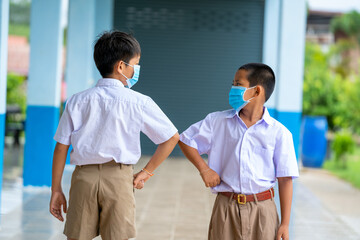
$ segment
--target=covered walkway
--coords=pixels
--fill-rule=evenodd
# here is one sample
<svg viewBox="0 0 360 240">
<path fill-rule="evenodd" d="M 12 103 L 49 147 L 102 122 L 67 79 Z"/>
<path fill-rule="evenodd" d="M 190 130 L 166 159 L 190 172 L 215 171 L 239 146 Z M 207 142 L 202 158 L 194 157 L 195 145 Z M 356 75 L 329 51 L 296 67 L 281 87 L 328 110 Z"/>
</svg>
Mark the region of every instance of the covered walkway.
<svg viewBox="0 0 360 240">
<path fill-rule="evenodd" d="M 208 224 L 210 218 L 214 197 L 204 186 L 195 168 L 185 158 L 170 158 L 156 171 L 156 175 L 148 182 L 143 190 L 136 191 L 138 240 L 206 240 Z M 291 235 L 294 240 L 334 240 L 343 239 L 356 240 L 360 239 L 360 208 L 358 204 L 360 197 L 360 191 L 322 170 L 314 170 L 306 169 L 301 171 L 301 176 L 296 183 L 293 210 Z M 35 240 L 42 239 L 57 240 L 66 239 L 62 234 L 63 224 L 55 219 L 48 211 L 50 192 L 49 188 L 38 188 L 28 187 L 22 188 L 20 183 L 16 189 L 13 182 L 11 187 L 4 186 L 2 200 L 2 220 L 0 234 L 0 240 Z M 72 168 L 68 166 L 64 179 L 64 192 L 68 192 Z M 137 166 L 137 169 L 141 167 L 147 159 L 143 158 Z M 22 203 L 10 200 L 12 195 L 15 201 L 21 195 Z"/>
</svg>

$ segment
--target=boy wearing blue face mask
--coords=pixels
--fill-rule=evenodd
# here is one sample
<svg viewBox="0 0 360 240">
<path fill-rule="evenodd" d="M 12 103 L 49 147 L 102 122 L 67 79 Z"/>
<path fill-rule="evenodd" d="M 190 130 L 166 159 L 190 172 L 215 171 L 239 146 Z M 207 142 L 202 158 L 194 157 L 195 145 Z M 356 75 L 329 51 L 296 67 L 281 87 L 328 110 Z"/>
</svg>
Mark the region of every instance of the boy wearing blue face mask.
<svg viewBox="0 0 360 240">
<path fill-rule="evenodd" d="M 292 195 L 292 179 L 299 176 L 297 162 L 291 133 L 280 123 L 270 116 L 264 104 L 272 94 L 275 84 L 275 75 L 269 66 L 259 63 L 250 63 L 240 67 L 235 75 L 229 95 L 229 102 L 233 109 L 225 111 L 210 113 L 205 119 L 194 124 L 181 134 L 179 145 L 185 155 L 198 169 L 206 187 L 211 187 L 212 192 L 217 194 L 209 227 L 209 240 L 235 240 L 239 239 L 260 240 L 289 239 L 289 226 Z M 276 180 L 278 180 L 281 209 L 281 225 L 273 199 Z M 208 164 L 202 159 L 201 154 L 208 154 Z"/>
<path fill-rule="evenodd" d="M 115 31 L 103 33 L 94 46 L 94 59 L 97 67 L 103 78 L 98 81 L 95 87 L 69 97 L 54 138 L 57 142 L 53 156 L 52 192 L 50 203 L 50 213 L 63 222 L 61 207 L 67 213 L 64 234 L 70 239 L 92 239 L 100 234 L 103 239 L 113 239 L 122 240 L 135 237 L 135 202 L 133 188 L 141 189 L 146 181 L 153 175 L 153 171 L 167 158 L 179 140 L 177 130 L 171 122 L 151 98 L 130 89 L 138 80 L 139 76 L 140 45 L 134 37 L 124 32 Z M 140 144 L 140 132 L 146 134 L 154 143 L 159 145 L 155 153 L 145 167 L 139 172 L 133 175 L 133 165 L 137 163 L 141 155 Z M 70 163 L 76 166 L 72 176 L 69 198 L 69 209 L 61 187 L 61 179 L 70 143 L 73 148 L 70 154 Z"/>
</svg>

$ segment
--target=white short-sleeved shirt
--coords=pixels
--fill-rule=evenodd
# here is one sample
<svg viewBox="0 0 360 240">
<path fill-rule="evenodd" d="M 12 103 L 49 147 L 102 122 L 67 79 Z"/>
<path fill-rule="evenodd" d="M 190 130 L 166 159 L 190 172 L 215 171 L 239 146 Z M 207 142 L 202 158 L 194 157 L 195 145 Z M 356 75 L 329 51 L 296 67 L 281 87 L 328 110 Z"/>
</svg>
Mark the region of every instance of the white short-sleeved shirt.
<svg viewBox="0 0 360 240">
<path fill-rule="evenodd" d="M 73 149 L 70 154 L 70 163 L 76 165 L 99 164 L 108 162 L 114 160 L 119 163 L 128 164 L 136 164 L 141 155 L 140 140 L 140 131 L 146 135 L 156 144 L 162 143 L 170 139 L 178 131 L 175 127 L 154 101 L 149 97 L 125 87 L 120 81 L 115 79 L 106 78 L 99 80 L 96 86 L 74 95 L 68 99 L 65 109 L 61 117 L 57 131 L 54 138 L 57 142 L 67 145 L 72 145 Z"/>
<path fill-rule="evenodd" d="M 208 154 L 208 161 L 209 167 L 218 173 L 221 179 L 221 184 L 211 189 L 214 193 L 219 192 L 232 192 L 246 194 L 255 194 L 269 189 L 275 185 L 277 177 L 287 177 L 289 176 L 294 178 L 299 176 L 297 161 L 295 153 L 292 135 L 288 129 L 279 122 L 271 117 L 265 107 L 262 119 L 248 129 L 235 110 L 229 110 L 221 112 L 210 113 L 206 118 L 192 125 L 180 135 L 180 140 L 184 143 L 198 150 L 199 154 Z"/>
</svg>

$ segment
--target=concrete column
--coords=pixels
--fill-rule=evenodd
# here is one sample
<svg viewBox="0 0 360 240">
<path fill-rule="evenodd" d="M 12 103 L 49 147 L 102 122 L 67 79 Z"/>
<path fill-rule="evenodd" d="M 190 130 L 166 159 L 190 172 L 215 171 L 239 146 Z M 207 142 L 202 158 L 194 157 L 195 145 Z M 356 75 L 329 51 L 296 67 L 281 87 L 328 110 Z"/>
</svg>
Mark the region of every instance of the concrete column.
<svg viewBox="0 0 360 240">
<path fill-rule="evenodd" d="M 97 80 L 101 78 L 101 76 L 97 69 L 93 59 L 93 46 L 97 36 L 102 32 L 111 30 L 113 27 L 113 10 L 114 0 L 92 0 L 88 1 L 84 0 L 71 0 L 69 3 L 69 12 L 67 57 L 66 75 L 67 89 L 67 97 L 69 97 L 76 93 L 84 90 L 96 84 Z M 70 147 L 67 159 L 67 164 L 70 164 L 70 151 L 73 149 Z"/>
<path fill-rule="evenodd" d="M 43 186 L 51 186 L 51 181 L 52 156 L 55 144 L 53 137 L 56 131 L 59 120 L 59 116 L 61 81 L 62 48 L 63 38 L 63 30 L 61 26 L 62 8 L 61 0 L 33 0 L 31 6 L 30 45 L 30 64 L 28 86 L 28 100 L 26 126 L 25 131 L 26 135 L 24 163 L 24 185 Z"/>
<path fill-rule="evenodd" d="M 306 21 L 306 0 L 265 0 L 263 57 L 263 62 L 268 65 L 274 70 L 276 77 L 276 86 L 273 94 L 266 104 L 271 115 L 282 123 L 292 132 L 293 136 L 296 154 L 298 154 L 300 135 L 301 118 L 302 108 L 302 92 L 304 65 L 305 35 Z M 293 233 L 293 226 L 294 213 L 292 210 L 290 225 L 290 237 L 294 238 Z M 297 190 L 297 185 L 295 180 L 294 185 L 294 192 L 293 205 L 296 200 Z M 278 208 L 278 212 L 280 216 L 280 201 L 277 193 L 275 198 Z"/>
<path fill-rule="evenodd" d="M 95 19 L 94 40 L 92 41 L 95 41 L 98 35 L 105 31 L 108 31 L 113 29 L 113 24 L 114 0 L 96 0 Z M 93 65 L 93 76 L 94 82 L 95 84 L 97 80 L 101 78 L 101 76 L 95 65 L 94 61 L 92 61 Z"/>
<path fill-rule="evenodd" d="M 265 104 L 267 107 L 271 116 L 275 118 L 277 117 L 276 112 L 276 105 L 278 93 L 277 88 L 278 90 L 278 82 L 277 84 L 278 76 L 278 63 L 279 53 L 278 55 L 279 47 L 280 20 L 280 0 L 265 0 L 264 24 L 263 35 L 264 35 L 263 40 L 263 52 L 262 61 L 273 69 L 276 77 L 276 83 L 274 91 L 272 95 Z"/>
<path fill-rule="evenodd" d="M 276 86 L 273 94 L 266 104 L 269 110 L 270 114 L 284 124 L 293 134 L 296 153 L 298 154 L 299 145 L 302 105 L 302 94 L 304 59 L 305 40 L 306 18 L 306 0 L 297 1 L 285 0 L 265 0 L 264 30 L 263 57 L 263 62 L 269 65 L 274 70 L 276 77 Z"/>
<path fill-rule="evenodd" d="M 5 133 L 5 126 L 6 104 L 6 95 L 7 73 L 7 65 L 8 43 L 8 36 L 9 14 L 9 0 L 1 0 L 0 5 L 0 201 L 1 199 L 1 194 L 3 174 L 4 141 Z M 0 209 L 1 207 L 1 200 L 0 202 Z"/>
<path fill-rule="evenodd" d="M 95 83 L 93 74 L 94 73 L 93 52 L 93 43 L 95 39 L 95 22 L 102 19 L 95 19 L 95 14 L 96 0 L 71 0 L 69 3 L 69 17 L 68 28 L 67 51 L 66 74 L 65 76 L 67 85 L 67 97 L 84 90 L 88 88 Z"/>
<path fill-rule="evenodd" d="M 299 0 L 295 1 L 291 0 L 281 0 L 280 27 L 281 25 L 279 36 L 279 58 L 277 70 L 278 77 L 277 88 L 276 108 L 277 112 L 277 119 L 281 122 L 291 131 L 293 135 L 296 153 L 298 154 L 300 134 L 302 107 L 302 94 L 303 88 L 304 66 L 305 37 L 307 9 L 306 8 L 306 0 Z"/>
</svg>

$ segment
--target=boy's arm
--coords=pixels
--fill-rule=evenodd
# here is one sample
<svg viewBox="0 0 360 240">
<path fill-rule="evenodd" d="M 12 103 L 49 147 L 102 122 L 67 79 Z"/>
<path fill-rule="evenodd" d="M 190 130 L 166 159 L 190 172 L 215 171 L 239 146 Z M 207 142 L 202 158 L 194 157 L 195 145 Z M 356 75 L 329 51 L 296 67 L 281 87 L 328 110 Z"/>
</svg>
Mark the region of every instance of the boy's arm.
<svg viewBox="0 0 360 240">
<path fill-rule="evenodd" d="M 210 168 L 202 158 L 196 149 L 185 144 L 183 142 L 179 141 L 178 145 L 179 145 L 181 149 L 184 154 L 194 165 L 198 170 L 204 182 L 206 187 L 214 187 L 220 184 L 220 178 L 218 174 Z"/>
<path fill-rule="evenodd" d="M 177 133 L 168 140 L 158 145 L 158 146 L 154 154 L 149 161 L 145 167 L 145 169 L 151 173 L 168 157 L 175 147 L 179 140 L 179 134 Z M 134 179 L 133 183 L 135 188 L 140 189 L 143 187 L 143 183 L 147 181 L 150 177 L 149 173 L 148 173 L 144 171 L 140 171 L 134 175 Z"/>
<path fill-rule="evenodd" d="M 288 240 L 289 238 L 289 229 L 290 217 L 292 200 L 293 190 L 292 177 L 279 177 L 278 180 L 279 193 L 281 210 L 281 222 L 280 226 L 278 230 L 277 237 L 276 239 L 279 240 L 283 239 L 284 240 Z"/>
<path fill-rule="evenodd" d="M 57 143 L 55 148 L 53 157 L 52 176 L 52 182 L 51 191 L 52 191 L 50 203 L 50 213 L 55 217 L 61 221 L 64 220 L 62 215 L 61 206 L 66 214 L 67 206 L 66 199 L 63 193 L 61 185 L 61 181 L 63 173 L 66 160 L 67 154 L 69 147 L 69 145 L 65 145 L 60 143 Z"/>
</svg>

